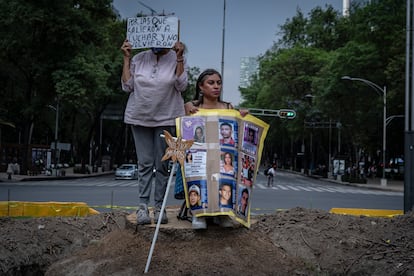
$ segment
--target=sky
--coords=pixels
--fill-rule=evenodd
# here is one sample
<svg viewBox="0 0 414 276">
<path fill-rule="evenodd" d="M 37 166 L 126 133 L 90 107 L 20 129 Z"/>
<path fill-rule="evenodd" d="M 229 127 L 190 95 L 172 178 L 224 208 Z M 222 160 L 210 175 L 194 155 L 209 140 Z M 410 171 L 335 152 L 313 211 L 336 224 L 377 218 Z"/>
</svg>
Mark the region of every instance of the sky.
<svg viewBox="0 0 414 276">
<path fill-rule="evenodd" d="M 242 100 L 238 88 L 240 81 L 240 62 L 242 57 L 257 57 L 264 54 L 277 41 L 281 26 L 289 19 L 296 15 L 298 8 L 307 18 L 309 11 L 318 6 L 324 8 L 328 5 L 342 13 L 342 0 L 252 0 L 212 0 L 206 1 L 192 0 L 114 0 L 113 4 L 123 18 L 135 17 L 140 13 L 151 15 L 151 11 L 146 6 L 150 7 L 158 13 L 173 14 L 180 20 L 180 39 L 188 48 L 186 55 L 187 62 L 190 67 L 198 67 L 202 71 L 208 68 L 213 68 L 220 72 L 224 60 L 223 86 L 222 99 L 230 102 L 234 105 L 238 105 Z M 223 29 L 224 31 L 224 59 L 222 53 L 223 45 Z M 225 23 L 223 28 L 223 17 L 225 9 Z M 224 1 L 226 5 L 224 10 Z"/>
</svg>

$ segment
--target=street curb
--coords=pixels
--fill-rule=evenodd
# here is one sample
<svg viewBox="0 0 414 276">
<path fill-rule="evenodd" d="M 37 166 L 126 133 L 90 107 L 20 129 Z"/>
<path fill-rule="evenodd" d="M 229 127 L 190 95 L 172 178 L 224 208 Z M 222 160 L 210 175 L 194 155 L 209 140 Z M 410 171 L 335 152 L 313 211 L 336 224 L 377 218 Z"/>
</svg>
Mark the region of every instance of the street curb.
<svg viewBox="0 0 414 276">
<path fill-rule="evenodd" d="M 78 175 L 60 176 L 49 176 L 41 177 L 35 178 L 37 177 L 29 178 L 24 178 L 19 181 L 37 181 L 56 180 L 63 180 L 78 179 L 83 178 L 98 177 L 112 174 L 115 172 L 109 172 L 107 173 L 92 174 Z"/>
<path fill-rule="evenodd" d="M 84 178 L 95 177 L 110 175 L 114 174 L 114 171 L 109 171 L 100 173 L 84 174 L 80 174 L 61 176 L 36 176 L 32 177 L 24 176 L 18 176 L 17 178 L 21 178 L 16 180 L 16 176 L 14 176 L 14 179 L 10 180 L 5 180 L 0 178 L 0 182 L 12 182 L 10 183 L 16 182 L 37 181 L 59 180 L 67 180 Z"/>
<path fill-rule="evenodd" d="M 365 188 L 369 189 L 387 191 L 398 192 L 402 192 L 404 191 L 400 189 L 387 186 L 384 187 L 380 186 L 375 186 L 371 184 L 362 184 L 346 182 L 329 179 L 323 178 L 319 179 L 322 181 L 323 181 L 337 184 L 342 185 L 354 187 Z"/>
<path fill-rule="evenodd" d="M 307 177 L 317 179 L 321 181 L 328 182 L 339 185 L 343 185 L 352 187 L 356 187 L 370 189 L 383 191 L 398 192 L 404 192 L 404 184 L 402 184 L 401 188 L 396 187 L 384 186 L 369 184 L 364 184 L 345 182 L 329 178 L 325 178 L 320 176 L 310 175 L 303 174 L 303 173 L 291 170 L 281 169 L 280 168 L 277 170 L 281 171 L 294 174 L 301 175 L 305 177 Z"/>
</svg>

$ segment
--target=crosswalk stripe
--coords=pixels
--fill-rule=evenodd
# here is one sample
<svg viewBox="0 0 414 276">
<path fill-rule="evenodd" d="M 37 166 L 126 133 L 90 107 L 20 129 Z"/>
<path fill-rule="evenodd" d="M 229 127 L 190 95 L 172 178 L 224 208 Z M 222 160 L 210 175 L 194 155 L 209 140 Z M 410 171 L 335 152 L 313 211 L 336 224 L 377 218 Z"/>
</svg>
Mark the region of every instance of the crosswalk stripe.
<svg viewBox="0 0 414 276">
<path fill-rule="evenodd" d="M 320 192 L 322 192 L 319 188 L 311 187 L 307 187 L 313 191 Z"/>
<path fill-rule="evenodd" d="M 282 190 L 290 190 L 286 187 L 281 185 L 276 185 L 276 187 L 278 187 Z"/>
<path fill-rule="evenodd" d="M 323 191 L 324 191 L 332 193 L 336 192 L 336 190 L 334 189 L 329 188 L 325 187 L 318 187 Z"/>
<path fill-rule="evenodd" d="M 312 191 L 312 190 L 306 187 L 301 186 L 297 186 L 300 187 L 302 190 L 307 191 Z"/>
</svg>

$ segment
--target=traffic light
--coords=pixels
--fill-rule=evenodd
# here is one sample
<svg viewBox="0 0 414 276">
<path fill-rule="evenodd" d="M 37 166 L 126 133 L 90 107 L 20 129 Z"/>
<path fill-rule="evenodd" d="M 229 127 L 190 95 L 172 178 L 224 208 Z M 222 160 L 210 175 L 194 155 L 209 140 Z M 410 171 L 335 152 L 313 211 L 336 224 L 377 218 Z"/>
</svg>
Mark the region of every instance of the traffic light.
<svg viewBox="0 0 414 276">
<path fill-rule="evenodd" d="M 279 118 L 290 119 L 294 119 L 296 116 L 296 112 L 294 110 L 288 109 L 281 109 L 280 111 L 279 109 L 278 116 Z"/>
</svg>

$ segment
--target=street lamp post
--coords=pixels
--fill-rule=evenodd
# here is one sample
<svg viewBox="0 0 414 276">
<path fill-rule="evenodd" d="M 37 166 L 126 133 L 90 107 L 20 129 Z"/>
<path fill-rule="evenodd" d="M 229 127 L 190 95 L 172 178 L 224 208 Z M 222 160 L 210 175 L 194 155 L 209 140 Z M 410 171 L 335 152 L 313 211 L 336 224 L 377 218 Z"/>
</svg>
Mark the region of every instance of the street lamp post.
<svg viewBox="0 0 414 276">
<path fill-rule="evenodd" d="M 50 108 L 54 110 L 55 112 L 55 138 L 54 145 L 55 157 L 54 164 L 55 172 L 55 176 L 59 175 L 58 174 L 57 168 L 58 162 L 57 146 L 58 142 L 58 133 L 59 115 L 59 102 L 57 99 L 56 106 L 56 107 L 49 105 L 47 106 Z"/>
<path fill-rule="evenodd" d="M 386 153 L 386 127 L 387 123 L 386 106 L 386 98 L 387 94 L 386 89 L 386 85 L 382 88 L 378 85 L 368 80 L 360 78 L 356 78 L 347 76 L 343 76 L 341 79 L 343 80 L 358 81 L 362 82 L 366 84 L 375 90 L 379 95 L 383 97 L 383 148 L 382 152 L 383 158 L 383 168 L 382 173 L 381 186 L 387 186 L 387 180 L 385 176 Z"/>
</svg>

